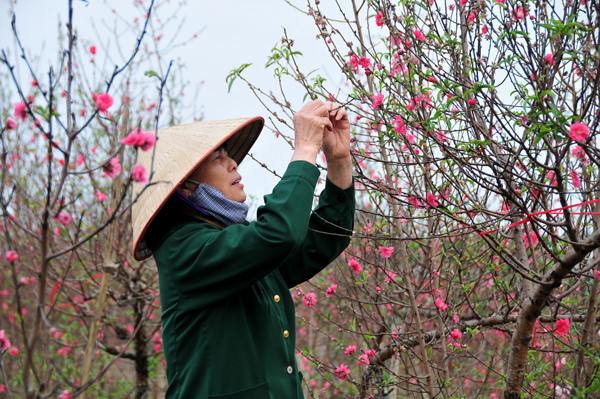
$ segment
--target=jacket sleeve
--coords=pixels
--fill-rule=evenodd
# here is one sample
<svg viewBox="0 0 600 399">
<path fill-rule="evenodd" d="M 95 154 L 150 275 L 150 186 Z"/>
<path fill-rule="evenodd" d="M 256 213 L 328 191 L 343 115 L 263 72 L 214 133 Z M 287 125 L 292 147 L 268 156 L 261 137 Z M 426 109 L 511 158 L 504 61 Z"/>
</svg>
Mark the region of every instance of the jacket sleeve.
<svg viewBox="0 0 600 399">
<path fill-rule="evenodd" d="M 208 223 L 189 222 L 175 227 L 168 233 L 154 254 L 161 276 L 169 285 L 169 289 L 176 290 L 180 298 L 180 304 L 189 309 L 200 309 L 211 305 L 247 288 L 280 266 L 304 241 L 308 227 L 314 191 L 319 175 L 318 169 L 313 165 L 303 160 L 290 163 L 284 175 L 271 194 L 265 197 L 265 205 L 260 207 L 257 212 L 257 221 L 247 224 L 238 224 L 221 229 Z"/>
<path fill-rule="evenodd" d="M 279 270 L 289 288 L 293 287 L 311 278 L 336 259 L 349 245 L 353 229 L 355 206 L 354 185 L 347 189 L 343 190 L 327 180 L 325 188 L 320 194 L 318 207 L 312 212 L 306 237 L 302 243 L 286 261 L 280 266 Z"/>
</svg>

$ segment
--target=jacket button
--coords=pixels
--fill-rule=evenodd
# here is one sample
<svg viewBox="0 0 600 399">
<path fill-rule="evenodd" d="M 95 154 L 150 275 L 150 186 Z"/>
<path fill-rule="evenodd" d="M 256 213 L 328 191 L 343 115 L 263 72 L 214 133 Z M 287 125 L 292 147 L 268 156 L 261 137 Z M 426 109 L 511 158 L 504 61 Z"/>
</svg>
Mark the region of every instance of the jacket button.
<svg viewBox="0 0 600 399">
<path fill-rule="evenodd" d="M 294 369 L 290 366 L 287 367 L 287 372 L 288 374 L 292 374 L 293 370 Z"/>
<path fill-rule="evenodd" d="M 274 297 L 274 301 L 277 302 L 281 301 L 280 300 L 280 296 L 279 295 L 275 295 Z"/>
<path fill-rule="evenodd" d="M 345 202 L 346 200 L 346 198 L 344 196 L 340 195 L 338 197 L 338 201 L 341 202 Z"/>
<path fill-rule="evenodd" d="M 285 330 L 283 333 L 284 338 L 288 338 L 289 337 L 289 333 L 288 330 Z"/>
</svg>

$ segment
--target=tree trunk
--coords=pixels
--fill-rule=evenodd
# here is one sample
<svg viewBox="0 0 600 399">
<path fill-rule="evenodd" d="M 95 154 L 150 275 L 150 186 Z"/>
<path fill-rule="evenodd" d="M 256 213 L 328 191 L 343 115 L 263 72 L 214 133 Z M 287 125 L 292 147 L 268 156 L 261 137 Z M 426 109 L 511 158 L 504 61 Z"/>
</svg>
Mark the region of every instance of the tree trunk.
<svg viewBox="0 0 600 399">
<path fill-rule="evenodd" d="M 515 331 L 512 338 L 506 380 L 506 387 L 504 393 L 504 399 L 520 399 L 526 369 L 527 353 L 536 321 L 546 304 L 548 298 L 554 289 L 558 287 L 567 274 L 591 252 L 600 246 L 600 230 L 597 230 L 593 235 L 576 246 L 577 249 L 573 249 L 563 256 L 542 278 L 543 284 L 537 284 L 531 298 L 525 298 L 523 305 L 518 315 Z"/>
</svg>

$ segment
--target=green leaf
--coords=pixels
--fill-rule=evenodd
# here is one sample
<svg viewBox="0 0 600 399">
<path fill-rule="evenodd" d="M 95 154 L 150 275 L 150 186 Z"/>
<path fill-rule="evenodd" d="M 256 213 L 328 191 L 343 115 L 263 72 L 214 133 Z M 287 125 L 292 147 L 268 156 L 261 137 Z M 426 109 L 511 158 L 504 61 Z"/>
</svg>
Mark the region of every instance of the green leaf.
<svg viewBox="0 0 600 399">
<path fill-rule="evenodd" d="M 241 73 L 244 70 L 249 66 L 253 64 L 251 63 L 249 64 L 242 64 L 239 68 L 235 69 L 234 68 L 226 78 L 226 82 L 229 82 L 228 89 L 228 93 L 230 92 L 232 85 L 235 80 Z"/>
<path fill-rule="evenodd" d="M 144 75 L 150 77 L 158 76 L 158 75 L 155 71 L 151 70 L 146 70 L 148 71 L 145 71 Z"/>
</svg>

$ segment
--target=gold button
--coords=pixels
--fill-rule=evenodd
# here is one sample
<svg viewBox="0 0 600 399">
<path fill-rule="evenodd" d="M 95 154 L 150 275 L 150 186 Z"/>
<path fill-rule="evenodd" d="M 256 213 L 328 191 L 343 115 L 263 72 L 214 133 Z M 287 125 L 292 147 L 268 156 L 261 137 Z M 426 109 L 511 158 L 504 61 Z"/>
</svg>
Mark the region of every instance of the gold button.
<svg viewBox="0 0 600 399">
<path fill-rule="evenodd" d="M 281 301 L 280 300 L 280 296 L 279 295 L 275 295 L 274 297 L 274 301 L 277 302 Z"/>
<path fill-rule="evenodd" d="M 288 329 L 287 331 L 286 329 L 283 333 L 284 338 L 287 338 L 289 335 Z"/>
</svg>

